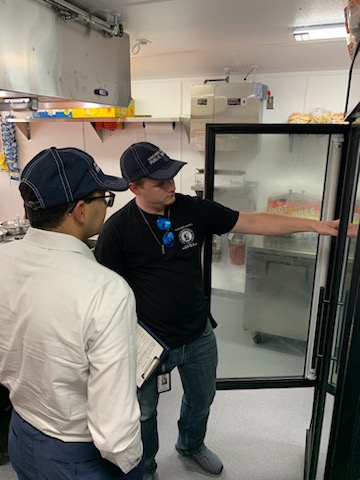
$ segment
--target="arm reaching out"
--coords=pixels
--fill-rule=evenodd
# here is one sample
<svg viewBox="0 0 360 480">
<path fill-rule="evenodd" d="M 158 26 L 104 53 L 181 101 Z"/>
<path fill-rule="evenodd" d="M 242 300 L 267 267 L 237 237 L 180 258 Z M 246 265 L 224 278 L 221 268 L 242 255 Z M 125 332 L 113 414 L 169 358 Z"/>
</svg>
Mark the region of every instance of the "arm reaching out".
<svg viewBox="0 0 360 480">
<path fill-rule="evenodd" d="M 237 222 L 231 232 L 272 236 L 279 235 L 283 235 L 300 232 L 315 232 L 324 235 L 338 236 L 339 220 L 325 221 L 321 221 L 312 219 L 267 213 L 250 213 L 240 212 Z M 353 234 L 354 229 L 351 229 Z"/>
</svg>

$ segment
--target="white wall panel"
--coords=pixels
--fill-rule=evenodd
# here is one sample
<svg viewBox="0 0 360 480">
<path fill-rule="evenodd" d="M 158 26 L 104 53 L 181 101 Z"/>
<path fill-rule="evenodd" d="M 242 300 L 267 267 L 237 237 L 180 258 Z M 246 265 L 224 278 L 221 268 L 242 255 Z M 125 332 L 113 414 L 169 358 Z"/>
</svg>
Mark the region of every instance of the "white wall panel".
<svg viewBox="0 0 360 480">
<path fill-rule="evenodd" d="M 179 115 L 181 108 L 181 81 L 176 80 L 157 80 L 159 81 L 150 80 L 148 81 L 141 81 L 133 82 L 132 87 L 132 96 L 135 100 L 135 109 L 136 115 L 151 115 L 155 117 L 162 117 Z"/>
<path fill-rule="evenodd" d="M 61 147 L 74 146 L 86 150 L 94 157 L 105 172 L 115 175 L 120 175 L 119 161 L 120 155 L 128 146 L 137 141 L 144 140 L 157 144 L 172 157 L 188 162 L 176 179 L 177 190 L 186 194 L 195 194 L 191 188 L 194 183 L 196 168 L 204 167 L 204 152 L 191 151 L 185 129 L 181 124 L 177 124 L 174 130 L 168 125 L 153 126 L 144 129 L 142 123 L 126 123 L 124 130 L 103 131 L 103 143 L 99 138 L 89 122 L 55 122 L 31 123 L 31 141 L 27 140 L 23 134 L 17 130 L 17 137 L 19 148 L 19 161 L 21 168 L 41 150 L 53 146 Z M 307 111 L 319 107 L 339 111 L 343 110 L 347 80 L 347 71 L 343 72 L 316 72 L 310 73 L 257 75 L 255 80 L 266 84 L 274 98 L 274 110 L 268 110 L 264 107 L 264 123 L 286 123 L 289 114 L 295 111 Z M 135 100 L 137 116 L 148 114 L 155 117 L 190 116 L 190 85 L 203 83 L 205 79 L 200 77 L 173 80 L 164 80 L 134 81 L 132 87 L 132 95 Z M 23 214 L 22 203 L 18 190 L 18 182 L 9 180 L 8 172 L 0 172 L 0 220 L 13 219 L 17 213 Z M 115 205 L 108 215 L 132 199 L 132 194 L 128 192 L 117 194 Z M 230 81 L 242 81 L 242 77 L 233 75 Z"/>
<path fill-rule="evenodd" d="M 313 76 L 309 76 L 306 90 L 305 111 L 309 111 L 315 108 L 325 108 L 331 111 L 338 112 L 344 112 L 345 100 L 347 86 L 347 75 L 317 75 Z"/>
</svg>

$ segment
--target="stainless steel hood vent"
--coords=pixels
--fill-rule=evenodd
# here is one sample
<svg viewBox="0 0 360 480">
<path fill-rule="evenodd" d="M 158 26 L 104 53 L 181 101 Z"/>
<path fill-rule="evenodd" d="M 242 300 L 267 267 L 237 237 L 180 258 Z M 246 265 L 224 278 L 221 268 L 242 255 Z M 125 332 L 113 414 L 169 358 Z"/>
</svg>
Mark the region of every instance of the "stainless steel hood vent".
<svg viewBox="0 0 360 480">
<path fill-rule="evenodd" d="M 21 103 L 20 98 L 29 98 L 28 107 L 33 110 L 38 99 L 40 109 L 43 102 L 59 102 L 59 109 L 62 101 L 75 101 L 114 106 L 127 106 L 131 98 L 130 73 L 130 52 L 129 37 L 116 22 L 113 26 L 90 15 L 81 17 L 79 12 L 75 13 L 79 17 L 79 21 L 64 21 L 65 7 L 71 4 L 64 0 L 57 2 L 50 0 L 11 0 L 0 4 L 0 110 L 13 105 L 15 110 L 26 106 L 26 102 Z M 61 3 L 62 7 L 55 8 L 55 3 Z"/>
<path fill-rule="evenodd" d="M 12 97 L 12 92 L 7 92 L 7 98 L 3 98 L 3 102 L 0 105 L 0 111 L 4 110 L 5 111 L 23 111 L 30 110 L 34 111 L 38 110 L 39 103 L 37 98 L 23 97 Z"/>
</svg>

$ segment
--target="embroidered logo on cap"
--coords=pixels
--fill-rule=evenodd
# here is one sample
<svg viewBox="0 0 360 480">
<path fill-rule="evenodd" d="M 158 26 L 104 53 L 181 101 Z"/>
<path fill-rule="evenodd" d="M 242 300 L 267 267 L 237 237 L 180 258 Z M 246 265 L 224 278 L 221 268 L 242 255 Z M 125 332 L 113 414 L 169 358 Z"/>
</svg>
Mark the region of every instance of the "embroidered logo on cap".
<svg viewBox="0 0 360 480">
<path fill-rule="evenodd" d="M 149 157 L 147 159 L 150 164 L 151 165 L 155 164 L 158 161 L 166 154 L 161 150 L 159 150 L 153 154 Z"/>
<path fill-rule="evenodd" d="M 100 171 L 100 168 L 96 162 L 94 160 L 93 162 L 93 166 L 97 173 L 101 172 Z"/>
</svg>

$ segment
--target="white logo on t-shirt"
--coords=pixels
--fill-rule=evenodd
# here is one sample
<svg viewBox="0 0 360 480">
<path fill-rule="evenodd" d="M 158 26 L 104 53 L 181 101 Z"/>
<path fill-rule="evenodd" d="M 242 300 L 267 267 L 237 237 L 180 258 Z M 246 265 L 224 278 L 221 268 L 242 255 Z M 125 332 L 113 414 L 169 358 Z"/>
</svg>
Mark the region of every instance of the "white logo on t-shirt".
<svg viewBox="0 0 360 480">
<path fill-rule="evenodd" d="M 178 234 L 180 242 L 184 244 L 188 244 L 193 242 L 195 236 L 193 230 L 192 230 L 188 228 L 184 228 Z"/>
</svg>

